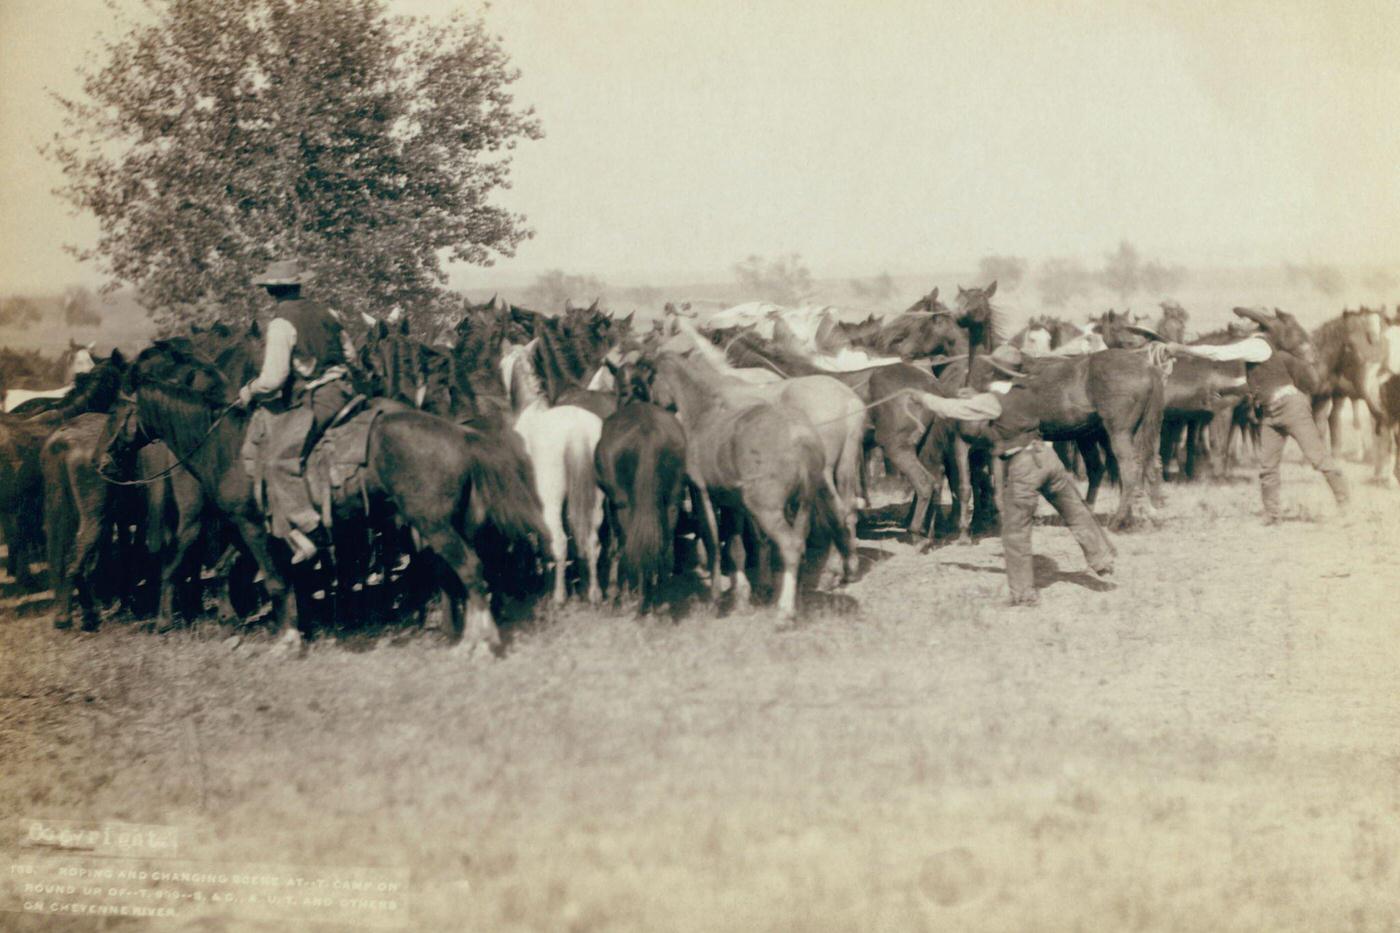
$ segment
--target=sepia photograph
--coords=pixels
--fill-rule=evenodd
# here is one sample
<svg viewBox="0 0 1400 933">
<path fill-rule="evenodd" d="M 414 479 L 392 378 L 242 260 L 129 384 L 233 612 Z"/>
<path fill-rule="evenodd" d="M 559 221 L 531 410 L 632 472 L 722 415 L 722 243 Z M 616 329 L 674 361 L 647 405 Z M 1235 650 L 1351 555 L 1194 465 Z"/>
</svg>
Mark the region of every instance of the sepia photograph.
<svg viewBox="0 0 1400 933">
<path fill-rule="evenodd" d="M 1385 0 L 251 0 L 0 0 L 0 930 L 10 931 L 1319 931 L 1400 933 L 1400 5 Z"/>
</svg>

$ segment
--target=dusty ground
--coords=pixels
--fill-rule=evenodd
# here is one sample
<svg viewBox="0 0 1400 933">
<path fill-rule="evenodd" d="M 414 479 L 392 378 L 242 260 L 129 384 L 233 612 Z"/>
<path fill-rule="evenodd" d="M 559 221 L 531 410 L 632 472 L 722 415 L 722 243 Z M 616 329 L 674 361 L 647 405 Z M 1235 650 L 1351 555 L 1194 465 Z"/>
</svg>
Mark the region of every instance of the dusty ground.
<svg viewBox="0 0 1400 933">
<path fill-rule="evenodd" d="M 184 853 L 209 861 L 398 867 L 408 873 L 407 925 L 427 929 L 973 929 L 1400 930 L 1400 491 L 1365 486 L 1354 463 L 1358 518 L 1348 526 L 1317 520 L 1331 511 L 1321 478 L 1294 465 L 1284 475 L 1291 521 L 1271 530 L 1259 526 L 1254 482 L 1171 488 L 1167 522 L 1160 530 L 1121 536 L 1117 590 L 1097 589 L 1064 528 L 1041 526 L 1035 533 L 1042 609 L 1006 610 L 998 540 L 922 556 L 891 538 L 864 541 L 868 570 L 842 597 L 810 600 L 803 626 L 777 633 L 763 614 L 656 623 L 577 609 L 548 624 L 515 625 L 504 661 L 467 667 L 426 634 L 391 646 L 320 640 L 301 661 L 274 660 L 258 632 L 233 647 L 215 623 L 159 637 L 119 622 L 94 635 L 52 631 L 42 605 L 8 609 L 0 627 L 0 815 L 178 826 Z M 252 920 L 237 915 L 176 922 L 201 929 L 243 929 Z M 55 918 L 9 913 L 0 924 L 50 928 Z"/>
</svg>

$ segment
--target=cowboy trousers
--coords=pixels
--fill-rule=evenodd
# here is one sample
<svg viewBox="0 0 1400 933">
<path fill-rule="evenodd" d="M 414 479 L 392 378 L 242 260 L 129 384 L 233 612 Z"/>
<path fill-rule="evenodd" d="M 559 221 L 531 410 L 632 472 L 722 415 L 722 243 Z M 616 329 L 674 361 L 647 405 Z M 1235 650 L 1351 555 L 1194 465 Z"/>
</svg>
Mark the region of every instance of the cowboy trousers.
<svg viewBox="0 0 1400 933">
<path fill-rule="evenodd" d="M 1033 571 L 1032 528 L 1035 511 L 1042 495 L 1055 508 L 1075 537 L 1090 568 L 1096 572 L 1106 571 L 1112 568 L 1114 551 L 1105 533 L 1080 495 L 1067 471 L 1049 445 L 1038 440 L 1006 459 L 1001 534 L 1012 603 L 1031 603 L 1037 599 Z"/>
<path fill-rule="evenodd" d="M 1280 467 L 1283 451 L 1289 436 L 1295 440 L 1308 463 L 1325 477 L 1339 507 L 1345 507 L 1349 498 L 1346 481 L 1332 457 L 1316 425 L 1308 399 L 1299 391 L 1279 393 L 1264 406 L 1264 416 L 1261 423 L 1260 454 L 1260 488 L 1266 520 L 1277 520 L 1280 512 Z"/>
</svg>

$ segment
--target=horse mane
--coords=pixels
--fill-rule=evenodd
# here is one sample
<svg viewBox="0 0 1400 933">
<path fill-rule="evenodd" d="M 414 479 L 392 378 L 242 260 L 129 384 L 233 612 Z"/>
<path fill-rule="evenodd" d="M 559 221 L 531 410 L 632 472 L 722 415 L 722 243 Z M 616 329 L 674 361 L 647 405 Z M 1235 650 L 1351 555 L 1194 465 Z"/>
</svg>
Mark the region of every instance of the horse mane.
<svg viewBox="0 0 1400 933">
<path fill-rule="evenodd" d="M 825 373 L 809 359 L 770 341 L 765 341 L 758 333 L 744 332 L 737 335 L 728 344 L 725 351 L 726 359 L 732 361 L 734 365 L 763 367 L 774 371 L 785 378 Z"/>
<path fill-rule="evenodd" d="M 564 391 L 581 386 L 583 373 L 586 367 L 573 341 L 568 339 L 566 334 L 555 333 L 559 328 L 546 326 L 541 329 L 535 341 L 534 368 L 551 403 L 555 403 Z"/>
<path fill-rule="evenodd" d="M 734 368 L 728 362 L 724 353 L 703 336 L 689 320 L 677 317 L 674 322 L 678 332 L 685 335 L 693 345 L 697 355 L 691 359 L 705 362 L 713 372 L 726 374 L 731 373 Z"/>
<path fill-rule="evenodd" d="M 204 442 L 212 428 L 217 410 L 222 404 L 221 399 L 210 399 L 210 392 L 163 380 L 147 380 L 141 382 L 137 398 L 138 415 L 143 424 L 148 425 L 152 433 L 161 438 L 172 451 L 192 451 Z"/>
<path fill-rule="evenodd" d="M 537 344 L 533 341 L 516 347 L 502 357 L 502 382 L 506 384 L 507 392 L 513 407 L 519 403 L 517 396 L 517 385 L 521 385 L 534 394 L 536 399 L 549 400 L 542 379 L 535 367 L 534 360 Z"/>
<path fill-rule="evenodd" d="M 74 387 L 64 401 L 64 409 L 73 414 L 84 412 L 104 412 L 110 410 L 119 394 L 125 369 L 125 362 L 119 352 L 114 351 L 112 355 L 92 370 L 75 376 Z"/>
</svg>

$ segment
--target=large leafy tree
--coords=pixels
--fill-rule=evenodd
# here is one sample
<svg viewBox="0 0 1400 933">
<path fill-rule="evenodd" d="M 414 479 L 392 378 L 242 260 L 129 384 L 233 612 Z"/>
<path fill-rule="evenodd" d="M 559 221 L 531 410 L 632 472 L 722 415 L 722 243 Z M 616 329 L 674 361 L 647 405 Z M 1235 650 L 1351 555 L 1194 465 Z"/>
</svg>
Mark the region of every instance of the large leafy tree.
<svg viewBox="0 0 1400 933">
<path fill-rule="evenodd" d="M 250 314 L 265 300 L 248 281 L 271 258 L 295 254 L 318 270 L 313 294 L 343 309 L 378 311 L 398 303 L 411 313 L 432 311 L 444 304 L 445 260 L 488 264 L 530 235 L 523 218 L 490 202 L 492 194 L 509 186 L 510 150 L 521 140 L 542 135 L 532 110 L 516 107 L 509 88 L 519 75 L 480 19 L 461 15 L 442 21 L 390 16 L 382 0 L 146 0 L 147 17 L 124 25 L 94 66 L 84 71 L 84 94 L 58 100 L 65 113 L 64 130 L 45 148 L 66 174 L 61 194 L 100 221 L 100 241 L 77 255 L 98 262 L 113 284 L 132 284 L 162 322 Z"/>
</svg>

